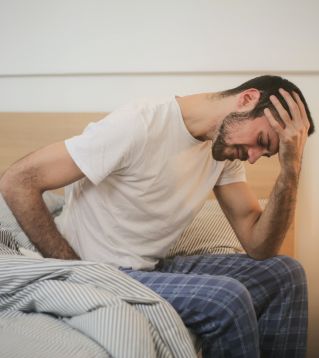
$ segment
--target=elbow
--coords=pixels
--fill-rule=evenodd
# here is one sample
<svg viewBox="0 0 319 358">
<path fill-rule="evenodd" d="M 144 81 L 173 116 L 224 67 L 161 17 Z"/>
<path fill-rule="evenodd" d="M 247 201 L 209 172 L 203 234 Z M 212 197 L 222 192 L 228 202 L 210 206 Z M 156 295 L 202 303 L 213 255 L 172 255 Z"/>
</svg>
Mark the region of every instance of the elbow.
<svg viewBox="0 0 319 358">
<path fill-rule="evenodd" d="M 3 199 L 6 203 L 7 205 L 11 207 L 12 203 L 16 200 L 17 192 L 19 192 L 19 185 L 18 180 L 15 173 L 10 168 L 1 176 L 0 181 L 0 193 Z"/>
<path fill-rule="evenodd" d="M 257 232 L 251 232 L 249 236 L 247 235 L 244 240 L 240 240 L 242 244 L 247 255 L 251 258 L 255 260 L 262 261 L 276 256 L 279 254 L 279 250 L 283 239 L 280 235 L 268 234 Z"/>
<path fill-rule="evenodd" d="M 256 242 L 257 241 L 252 239 L 247 242 L 244 243 L 247 245 L 243 245 L 246 253 L 249 257 L 255 260 L 262 261 L 273 257 L 278 255 L 279 250 L 280 246 L 278 244 L 279 240 L 278 239 L 277 244 L 271 243 L 267 240 L 265 239 L 260 242 Z"/>
<path fill-rule="evenodd" d="M 256 249 L 251 249 L 246 251 L 247 255 L 251 258 L 258 261 L 262 261 L 273 257 L 278 255 L 278 250 L 271 249 L 267 248 L 254 248 Z"/>
<path fill-rule="evenodd" d="M 32 182 L 32 175 L 28 171 L 22 170 L 16 164 L 7 169 L 0 179 L 0 192 L 6 201 L 11 199 L 19 193 L 21 194 L 34 189 L 34 185 Z"/>
</svg>

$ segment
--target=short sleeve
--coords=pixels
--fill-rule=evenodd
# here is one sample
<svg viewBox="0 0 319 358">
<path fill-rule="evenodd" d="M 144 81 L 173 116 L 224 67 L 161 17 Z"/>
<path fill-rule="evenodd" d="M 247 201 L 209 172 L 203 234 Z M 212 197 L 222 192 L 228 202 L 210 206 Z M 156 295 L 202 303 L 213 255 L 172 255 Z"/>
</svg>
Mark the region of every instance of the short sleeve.
<svg viewBox="0 0 319 358">
<path fill-rule="evenodd" d="M 128 107 L 124 107 L 116 110 L 99 121 L 88 125 L 82 134 L 68 139 L 65 142 L 66 147 L 73 160 L 87 178 L 96 185 L 100 183 L 104 178 L 114 172 L 129 166 L 142 152 L 145 143 L 145 130 L 137 109 Z"/>
<path fill-rule="evenodd" d="M 226 160 L 225 165 L 215 185 L 218 186 L 229 184 L 237 182 L 241 182 L 246 181 L 246 176 L 245 169 L 243 164 L 240 160 L 236 160 L 232 161 Z"/>
</svg>

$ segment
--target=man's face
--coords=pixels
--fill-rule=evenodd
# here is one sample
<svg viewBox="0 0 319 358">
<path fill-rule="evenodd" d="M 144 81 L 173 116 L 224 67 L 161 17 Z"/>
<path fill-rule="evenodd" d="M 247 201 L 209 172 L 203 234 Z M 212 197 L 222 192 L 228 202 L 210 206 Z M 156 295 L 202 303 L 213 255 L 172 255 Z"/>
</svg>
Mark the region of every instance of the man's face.
<svg viewBox="0 0 319 358">
<path fill-rule="evenodd" d="M 212 147 L 212 155 L 215 160 L 222 161 L 227 159 L 232 160 L 238 159 L 243 161 L 247 160 L 252 164 L 256 162 L 262 155 L 269 156 L 276 154 L 278 152 L 279 144 L 279 138 L 275 131 L 273 130 L 265 116 L 258 117 L 252 120 L 247 117 L 244 113 L 232 113 L 225 118 L 219 130 L 219 134 Z"/>
</svg>

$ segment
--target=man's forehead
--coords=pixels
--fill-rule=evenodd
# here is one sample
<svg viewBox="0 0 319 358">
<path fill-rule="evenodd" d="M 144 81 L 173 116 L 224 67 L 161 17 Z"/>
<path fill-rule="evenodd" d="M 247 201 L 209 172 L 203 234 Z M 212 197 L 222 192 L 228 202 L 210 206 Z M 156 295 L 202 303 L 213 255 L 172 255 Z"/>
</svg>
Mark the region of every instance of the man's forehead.
<svg viewBox="0 0 319 358">
<path fill-rule="evenodd" d="M 271 156 L 277 153 L 279 149 L 279 139 L 278 135 L 274 129 L 273 129 L 265 115 L 251 121 L 251 123 L 254 123 L 259 130 L 257 131 L 258 133 L 262 132 L 264 141 L 270 141 L 270 142 L 268 146 Z"/>
</svg>

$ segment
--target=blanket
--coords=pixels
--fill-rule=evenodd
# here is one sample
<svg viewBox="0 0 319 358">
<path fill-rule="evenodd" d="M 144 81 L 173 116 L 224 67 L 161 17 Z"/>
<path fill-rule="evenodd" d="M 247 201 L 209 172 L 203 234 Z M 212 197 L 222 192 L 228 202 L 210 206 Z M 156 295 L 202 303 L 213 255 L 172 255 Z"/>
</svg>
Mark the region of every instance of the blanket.
<svg viewBox="0 0 319 358">
<path fill-rule="evenodd" d="M 9 217 L 9 211 L 4 201 L 0 199 L 0 357 L 20 357 L 29 358 L 45 357 L 116 357 L 140 358 L 165 357 L 197 357 L 188 331 L 172 306 L 155 293 L 117 269 L 106 264 L 83 261 L 71 261 L 24 256 L 24 250 L 35 251 L 34 247 L 20 231 L 17 222 L 12 229 L 13 218 Z"/>
</svg>

